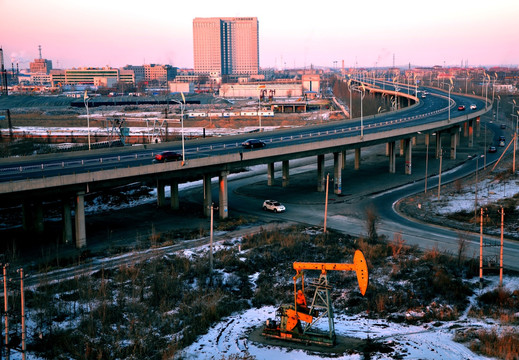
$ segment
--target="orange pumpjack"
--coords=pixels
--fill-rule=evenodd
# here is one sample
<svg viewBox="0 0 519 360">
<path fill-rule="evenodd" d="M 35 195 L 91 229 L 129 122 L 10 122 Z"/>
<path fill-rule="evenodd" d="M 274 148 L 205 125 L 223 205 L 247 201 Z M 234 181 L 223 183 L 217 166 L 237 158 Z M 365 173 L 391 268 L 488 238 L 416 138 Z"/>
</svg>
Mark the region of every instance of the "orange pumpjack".
<svg viewBox="0 0 519 360">
<path fill-rule="evenodd" d="M 331 288 L 328 283 L 327 276 L 327 271 L 356 271 L 360 292 L 364 296 L 368 285 L 368 271 L 366 261 L 361 251 L 355 250 L 353 264 L 329 263 L 297 262 L 293 264 L 296 274 L 293 278 L 294 282 L 294 304 L 281 305 L 276 312 L 276 320 L 268 319 L 262 332 L 263 336 L 291 341 L 329 346 L 334 346 L 336 339 L 331 301 L 329 292 Z M 311 304 L 308 308 L 304 292 L 304 270 L 322 270 L 319 279 L 309 284 L 316 289 Z M 311 327 L 323 317 L 328 317 L 328 332 L 319 331 Z M 297 290 L 297 281 L 301 277 L 302 289 Z"/>
</svg>

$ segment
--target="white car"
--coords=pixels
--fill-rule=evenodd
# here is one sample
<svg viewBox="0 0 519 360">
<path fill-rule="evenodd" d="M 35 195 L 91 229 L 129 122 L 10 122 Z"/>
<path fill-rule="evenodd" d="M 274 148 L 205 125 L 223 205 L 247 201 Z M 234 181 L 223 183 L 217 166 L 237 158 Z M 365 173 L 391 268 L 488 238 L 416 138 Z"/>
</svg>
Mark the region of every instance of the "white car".
<svg viewBox="0 0 519 360">
<path fill-rule="evenodd" d="M 286 210 L 285 206 L 275 200 L 265 200 L 263 204 L 263 210 L 268 210 L 272 211 L 276 213 L 282 212 Z"/>
<path fill-rule="evenodd" d="M 478 107 L 474 104 L 472 104 L 471 106 L 470 104 L 470 109 L 473 110 L 474 110 Z"/>
</svg>

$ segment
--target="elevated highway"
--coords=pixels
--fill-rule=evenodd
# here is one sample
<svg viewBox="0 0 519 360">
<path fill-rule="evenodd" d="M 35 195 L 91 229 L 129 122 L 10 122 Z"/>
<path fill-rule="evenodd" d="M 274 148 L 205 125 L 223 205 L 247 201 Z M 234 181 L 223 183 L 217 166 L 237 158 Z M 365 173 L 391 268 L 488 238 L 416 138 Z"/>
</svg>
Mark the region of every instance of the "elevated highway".
<svg viewBox="0 0 519 360">
<path fill-rule="evenodd" d="M 396 96 L 408 97 L 417 102 L 408 108 L 378 115 L 321 125 L 257 133 L 253 136 L 262 140 L 268 145 L 262 149 L 248 150 L 241 148 L 241 141 L 250 136 L 234 136 L 187 141 L 185 145 L 185 161 L 155 164 L 151 162 L 153 154 L 166 149 L 180 149 L 180 143 L 168 144 L 61 155 L 47 155 L 35 158 L 3 160 L 0 165 L 0 197 L 3 203 L 23 203 L 27 223 L 31 222 L 37 230 L 43 230 L 43 213 L 41 202 L 50 199 L 61 199 L 63 206 L 64 241 L 71 241 L 75 236 L 76 246 L 81 247 L 86 244 L 84 209 L 84 197 L 86 193 L 137 182 L 155 183 L 157 187 L 159 207 L 165 205 L 164 186 L 171 186 L 171 208 L 179 209 L 178 184 L 189 181 L 203 179 L 204 193 L 204 213 L 208 216 L 212 204 L 211 179 L 217 176 L 219 180 L 219 216 L 224 218 L 228 217 L 227 175 L 253 165 L 267 164 L 268 184 L 272 185 L 274 178 L 274 163 L 282 162 L 283 186 L 289 186 L 289 161 L 294 159 L 315 156 L 317 160 L 316 186 L 318 191 L 324 191 L 325 180 L 324 161 L 326 154 L 334 154 L 334 193 L 341 194 L 341 171 L 344 165 L 346 150 L 355 148 L 355 168 L 360 167 L 361 149 L 368 146 L 385 143 L 389 172 L 395 172 L 396 143 L 400 142 L 400 154 L 406 158 L 404 172 L 410 175 L 412 171 L 412 154 L 413 138 L 424 135 L 428 144 L 431 136 L 435 136 L 435 155 L 440 156 L 442 136 L 450 136 L 450 157 L 455 158 L 461 130 L 469 137 L 469 147 L 473 142 L 473 136 L 479 132 L 479 117 L 491 109 L 484 99 L 457 94 L 450 94 L 450 104 L 447 93 L 434 89 L 426 89 L 430 93 L 424 98 L 414 96 L 414 87 L 408 88 L 401 84 L 379 83 L 374 85 L 364 84 L 366 90 Z M 75 227 L 72 226 L 71 209 L 75 210 Z M 467 110 L 457 111 L 458 105 L 464 105 Z M 470 105 L 477 105 L 475 110 L 470 109 Z M 395 93 L 395 84 L 400 90 Z"/>
</svg>

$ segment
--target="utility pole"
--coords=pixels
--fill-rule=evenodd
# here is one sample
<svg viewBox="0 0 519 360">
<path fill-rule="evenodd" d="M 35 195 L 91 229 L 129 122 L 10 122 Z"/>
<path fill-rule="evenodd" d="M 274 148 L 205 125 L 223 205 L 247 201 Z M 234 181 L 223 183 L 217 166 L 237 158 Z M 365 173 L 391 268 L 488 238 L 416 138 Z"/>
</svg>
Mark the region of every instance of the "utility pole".
<svg viewBox="0 0 519 360">
<path fill-rule="evenodd" d="M 501 231 L 500 242 L 501 240 L 500 247 L 500 270 L 499 275 L 500 273 L 499 282 L 499 286 L 502 287 L 503 275 L 503 251 L 504 223 L 504 210 L 502 206 L 500 211 L 501 217 Z"/>
<path fill-rule="evenodd" d="M 480 285 L 480 289 L 482 289 L 483 285 L 483 208 L 481 208 L 480 213 L 480 258 L 479 269 Z"/>
<path fill-rule="evenodd" d="M 212 283 L 213 263 L 213 217 L 214 219 L 213 210 L 213 204 L 212 202 L 210 209 L 210 245 L 209 262 L 211 283 Z"/>
<path fill-rule="evenodd" d="M 8 346 L 9 344 L 9 336 L 8 315 L 8 303 L 7 282 L 7 268 L 8 264 L 4 264 L 3 267 L 3 274 L 4 296 L 4 313 L 5 325 L 4 329 L 5 331 L 4 346 L 6 353 L 6 359 L 9 359 L 10 351 Z"/>
<path fill-rule="evenodd" d="M 476 171 L 475 190 L 475 208 L 474 213 L 475 211 L 474 220 L 476 224 L 477 218 L 477 214 L 478 200 L 477 196 L 478 188 L 478 165 L 479 155 L 476 159 Z"/>
<path fill-rule="evenodd" d="M 22 337 L 21 342 L 22 360 L 26 360 L 26 334 L 25 313 L 24 288 L 24 284 L 23 277 L 24 279 L 23 271 L 23 267 L 18 270 L 20 274 L 20 282 L 21 310 L 21 330 L 22 334 L 21 335 Z"/>
</svg>

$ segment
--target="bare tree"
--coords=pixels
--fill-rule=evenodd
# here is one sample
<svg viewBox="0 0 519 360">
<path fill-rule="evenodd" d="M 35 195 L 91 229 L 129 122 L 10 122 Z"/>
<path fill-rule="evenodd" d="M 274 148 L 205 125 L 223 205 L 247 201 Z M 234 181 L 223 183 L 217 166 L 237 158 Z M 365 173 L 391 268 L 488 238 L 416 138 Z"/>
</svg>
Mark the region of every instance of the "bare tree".
<svg viewBox="0 0 519 360">
<path fill-rule="evenodd" d="M 462 262 L 464 258 L 464 254 L 467 247 L 467 237 L 465 233 L 459 231 L 458 236 L 458 246 L 457 251 L 458 263 L 458 267 L 460 267 Z"/>
<path fill-rule="evenodd" d="M 378 239 L 377 228 L 377 224 L 379 219 L 378 215 L 373 207 L 368 207 L 365 212 L 366 218 L 366 223 L 367 237 L 368 243 L 375 243 Z"/>
</svg>

